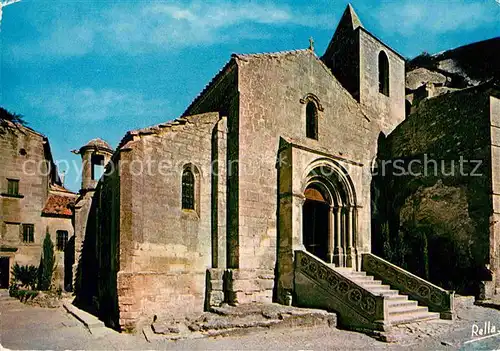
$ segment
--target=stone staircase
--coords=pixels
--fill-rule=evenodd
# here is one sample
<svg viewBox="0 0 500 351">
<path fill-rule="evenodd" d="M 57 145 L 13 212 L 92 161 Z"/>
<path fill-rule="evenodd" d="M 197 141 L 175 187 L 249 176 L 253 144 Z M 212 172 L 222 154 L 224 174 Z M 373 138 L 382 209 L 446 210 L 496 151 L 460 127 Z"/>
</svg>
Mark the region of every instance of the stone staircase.
<svg viewBox="0 0 500 351">
<path fill-rule="evenodd" d="M 381 280 L 374 279 L 374 276 L 370 275 L 363 271 L 356 271 L 351 268 L 333 268 L 333 269 L 352 281 L 374 294 L 383 296 L 387 301 L 389 321 L 392 326 L 403 324 L 418 322 L 436 319 L 440 319 L 440 314 L 436 312 L 429 312 L 428 307 L 424 306 L 419 306 L 417 301 L 408 299 L 408 295 L 400 294 L 398 290 L 392 289 L 390 285 L 383 284 Z"/>
<path fill-rule="evenodd" d="M 398 325 L 432 320 L 441 318 L 446 319 L 453 319 L 453 292 L 447 291 L 384 260 L 372 254 L 362 254 L 362 270 L 358 271 L 351 268 L 339 268 L 325 262 L 313 255 L 305 251 L 297 250 L 295 254 L 295 266 L 294 283 L 295 303 L 300 307 L 320 308 L 336 312 L 338 316 L 339 324 L 352 329 L 387 331 L 392 327 Z"/>
</svg>

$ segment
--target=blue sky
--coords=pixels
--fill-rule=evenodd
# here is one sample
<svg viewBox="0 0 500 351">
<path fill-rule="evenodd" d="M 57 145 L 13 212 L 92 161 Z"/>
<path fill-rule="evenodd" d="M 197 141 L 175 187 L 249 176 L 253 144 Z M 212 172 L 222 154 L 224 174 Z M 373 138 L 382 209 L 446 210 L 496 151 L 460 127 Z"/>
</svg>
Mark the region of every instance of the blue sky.
<svg viewBox="0 0 500 351">
<path fill-rule="evenodd" d="M 243 53 L 278 51 L 308 47 L 308 37 L 313 36 L 318 56 L 323 53 L 347 4 L 338 0 L 272 2 L 266 1 L 198 1 L 176 2 L 172 1 L 40 0 L 23 0 L 4 9 L 2 25 L 2 71 L 0 86 L 2 90 L 1 106 L 24 115 L 30 126 L 48 136 L 56 159 L 79 162 L 79 157 L 69 152 L 95 137 L 101 137 L 115 147 L 126 131 L 160 123 L 178 117 L 234 52 Z M 365 27 L 404 56 L 413 57 L 424 51 L 433 53 L 500 35 L 500 0 L 395 0 L 389 1 L 353 0 L 352 3 Z M 75 169 L 69 169 L 65 184 L 72 190 L 79 190 L 79 178 Z"/>
</svg>

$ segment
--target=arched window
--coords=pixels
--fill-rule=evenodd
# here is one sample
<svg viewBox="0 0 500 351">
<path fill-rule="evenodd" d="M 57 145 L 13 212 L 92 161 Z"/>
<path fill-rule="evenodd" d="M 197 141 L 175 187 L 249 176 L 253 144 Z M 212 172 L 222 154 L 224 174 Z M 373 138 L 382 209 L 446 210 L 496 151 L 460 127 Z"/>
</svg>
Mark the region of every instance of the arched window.
<svg viewBox="0 0 500 351">
<path fill-rule="evenodd" d="M 389 96 L 389 63 L 388 58 L 385 52 L 381 51 L 379 54 L 378 62 L 379 78 L 379 92 L 387 96 Z"/>
<path fill-rule="evenodd" d="M 182 209 L 195 210 L 195 178 L 191 169 L 184 169 L 182 176 Z"/>
<path fill-rule="evenodd" d="M 306 137 L 314 139 L 318 139 L 318 114 L 316 106 L 312 101 L 309 101 L 306 106 Z"/>
</svg>

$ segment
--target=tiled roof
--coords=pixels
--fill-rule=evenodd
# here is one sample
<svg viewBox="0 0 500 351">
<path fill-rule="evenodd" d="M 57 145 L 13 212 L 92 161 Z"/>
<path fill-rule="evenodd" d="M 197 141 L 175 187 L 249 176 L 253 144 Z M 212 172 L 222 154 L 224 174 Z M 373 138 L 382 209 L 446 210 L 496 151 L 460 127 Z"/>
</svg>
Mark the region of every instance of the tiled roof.
<svg viewBox="0 0 500 351">
<path fill-rule="evenodd" d="M 64 196 L 60 195 L 50 194 L 44 207 L 41 214 L 48 216 L 66 216 L 64 217 L 72 216 L 72 211 L 70 207 L 74 204 L 75 198 L 71 196 Z"/>
</svg>

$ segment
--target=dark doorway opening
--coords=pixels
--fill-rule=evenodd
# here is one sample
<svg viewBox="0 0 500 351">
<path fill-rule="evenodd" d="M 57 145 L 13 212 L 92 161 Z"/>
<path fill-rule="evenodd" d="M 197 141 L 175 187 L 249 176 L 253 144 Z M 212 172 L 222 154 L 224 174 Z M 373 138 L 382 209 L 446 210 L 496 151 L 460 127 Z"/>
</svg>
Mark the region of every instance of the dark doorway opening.
<svg viewBox="0 0 500 351">
<path fill-rule="evenodd" d="M 9 286 L 9 257 L 0 257 L 0 289 L 7 289 Z"/>
<path fill-rule="evenodd" d="M 306 191 L 306 200 L 303 206 L 303 239 L 304 245 L 307 251 L 321 259 L 327 261 L 329 226 L 329 219 L 330 207 L 328 203 L 318 196 L 315 196 L 315 200 L 308 198 Z M 316 191 L 314 195 L 319 195 Z"/>
</svg>

